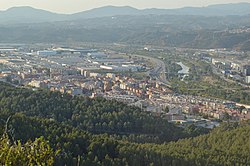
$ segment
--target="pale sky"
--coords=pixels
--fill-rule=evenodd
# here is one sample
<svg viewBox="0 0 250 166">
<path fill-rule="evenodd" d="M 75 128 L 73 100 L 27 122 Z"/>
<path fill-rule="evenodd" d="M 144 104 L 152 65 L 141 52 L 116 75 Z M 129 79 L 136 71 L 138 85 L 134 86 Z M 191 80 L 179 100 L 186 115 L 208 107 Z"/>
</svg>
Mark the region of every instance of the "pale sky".
<svg viewBox="0 0 250 166">
<path fill-rule="evenodd" d="M 148 8 L 166 8 L 168 9 L 173 8 L 177 8 L 190 6 L 194 6 L 199 7 L 206 6 L 212 4 L 238 3 L 239 2 L 249 2 L 250 4 L 250 0 L 0 0 L 0 10 L 5 10 L 11 7 L 18 6 L 30 6 L 36 8 L 47 10 L 58 13 L 74 13 L 99 7 L 104 6 L 110 5 L 117 6 L 130 6 L 141 9 Z"/>
</svg>

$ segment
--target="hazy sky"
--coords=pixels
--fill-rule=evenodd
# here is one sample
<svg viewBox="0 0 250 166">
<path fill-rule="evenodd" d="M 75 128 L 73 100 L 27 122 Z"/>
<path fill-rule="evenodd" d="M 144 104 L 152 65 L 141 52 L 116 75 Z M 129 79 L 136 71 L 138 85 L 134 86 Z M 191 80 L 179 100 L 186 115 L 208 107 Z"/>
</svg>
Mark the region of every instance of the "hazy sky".
<svg viewBox="0 0 250 166">
<path fill-rule="evenodd" d="M 18 6 L 31 6 L 37 8 L 43 9 L 59 13 L 73 13 L 94 8 L 108 5 L 121 6 L 131 6 L 142 9 L 143 8 L 177 8 L 189 6 L 206 6 L 212 4 L 236 3 L 241 2 L 249 2 L 250 4 L 250 0 L 0 0 L 0 10 L 5 10 L 11 7 Z"/>
</svg>

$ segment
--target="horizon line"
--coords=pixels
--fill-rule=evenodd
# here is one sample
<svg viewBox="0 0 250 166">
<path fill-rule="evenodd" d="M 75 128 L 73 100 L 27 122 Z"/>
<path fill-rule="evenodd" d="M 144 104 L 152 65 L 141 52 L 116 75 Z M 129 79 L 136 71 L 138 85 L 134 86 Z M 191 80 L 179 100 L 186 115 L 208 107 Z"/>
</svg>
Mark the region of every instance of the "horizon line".
<svg viewBox="0 0 250 166">
<path fill-rule="evenodd" d="M 163 8 L 151 7 L 141 8 L 135 7 L 131 5 L 132 6 L 126 5 L 106 5 L 92 8 L 84 10 L 83 8 L 83 10 L 67 13 L 68 12 L 63 13 L 54 11 L 47 9 L 31 6 L 22 5 L 18 6 L 13 6 L 3 10 L 1 8 L 0 12 L 5 12 L 11 9 L 16 8 L 22 8 L 27 7 L 39 10 L 41 10 L 49 12 L 56 14 L 62 14 L 69 15 L 78 13 L 83 12 L 90 11 L 96 9 L 107 7 L 128 7 L 133 8 L 139 10 L 155 9 L 170 10 L 180 9 L 187 8 L 205 8 L 211 6 L 218 5 L 222 5 L 239 4 L 250 4 L 250 2 L 238 2 L 234 3 L 224 3 L 212 4 L 205 6 L 188 6 L 173 8 Z"/>
</svg>

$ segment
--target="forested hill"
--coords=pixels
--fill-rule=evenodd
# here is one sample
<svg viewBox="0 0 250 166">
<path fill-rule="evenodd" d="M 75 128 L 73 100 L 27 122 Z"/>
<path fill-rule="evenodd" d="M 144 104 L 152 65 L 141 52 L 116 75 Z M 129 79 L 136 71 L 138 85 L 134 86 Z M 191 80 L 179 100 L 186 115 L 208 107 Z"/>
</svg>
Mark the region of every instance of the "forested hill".
<svg viewBox="0 0 250 166">
<path fill-rule="evenodd" d="M 148 165 L 149 162 L 153 163 L 153 165 L 165 165 L 182 166 L 197 165 L 201 166 L 212 165 L 220 166 L 231 165 L 240 165 L 245 166 L 250 165 L 250 158 L 249 154 L 250 150 L 250 128 L 249 124 L 247 125 L 238 126 L 235 124 L 225 124 L 208 135 L 201 136 L 194 138 L 182 140 L 179 141 L 161 145 L 154 145 L 150 144 L 138 145 L 126 143 L 123 148 L 126 155 L 132 155 L 129 159 L 129 163 L 133 163 L 135 165 L 139 163 L 142 165 Z"/>
<path fill-rule="evenodd" d="M 229 126 L 227 125 L 215 130 L 210 134 L 193 138 L 191 138 L 208 132 L 191 126 L 185 129 L 178 128 L 168 122 L 160 116 L 141 111 L 137 108 L 133 107 L 129 107 L 124 104 L 114 101 L 108 101 L 102 98 L 92 99 L 80 97 L 74 97 L 56 92 L 52 92 L 44 90 L 33 91 L 29 89 L 21 88 L 15 88 L 0 82 L 0 134 L 4 133 L 5 137 L 1 138 L 0 145 L 0 153 L 10 155 L 0 155 L 1 164 L 10 163 L 9 165 L 31 164 L 60 165 L 151 165 L 229 165 L 241 163 L 242 164 L 248 163 L 249 159 L 247 155 L 250 148 L 250 143 L 248 139 L 250 135 L 250 128 L 246 125 L 245 127 Z M 33 153 L 28 147 L 38 148 L 35 152 L 41 155 L 29 156 Z M 17 139 L 21 142 L 16 144 Z M 34 141 L 29 143 L 28 139 Z"/>
<path fill-rule="evenodd" d="M 122 103 L 115 101 L 109 101 L 103 98 L 99 98 L 91 99 L 86 97 L 72 96 L 58 92 L 53 92 L 46 90 L 40 90 L 34 91 L 23 88 L 15 88 L 1 84 L 0 91 L 0 99 L 1 113 L 4 113 L 8 115 L 17 115 L 15 114 L 23 115 L 28 117 L 44 119 L 73 127 L 78 129 L 96 134 L 100 134 L 104 133 L 128 136 L 133 135 L 136 137 L 144 137 L 150 139 L 146 141 L 151 141 L 155 143 L 167 142 L 197 135 L 202 131 L 197 130 L 190 135 L 190 131 L 186 131 L 171 124 L 159 114 L 147 112 L 143 112 L 137 107 L 130 107 Z M 141 142 L 146 142 L 143 138 Z"/>
</svg>

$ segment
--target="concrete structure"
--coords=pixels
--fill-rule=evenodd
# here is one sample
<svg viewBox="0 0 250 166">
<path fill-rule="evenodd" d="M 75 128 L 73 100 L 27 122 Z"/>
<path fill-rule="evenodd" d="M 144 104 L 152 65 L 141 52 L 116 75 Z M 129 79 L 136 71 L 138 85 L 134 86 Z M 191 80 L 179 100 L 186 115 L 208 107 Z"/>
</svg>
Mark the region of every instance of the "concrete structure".
<svg viewBox="0 0 250 166">
<path fill-rule="evenodd" d="M 37 51 L 37 55 L 43 55 L 47 56 L 56 55 L 57 53 L 57 51 L 51 50 L 44 50 L 42 51 Z"/>
<path fill-rule="evenodd" d="M 100 68 L 103 69 L 108 70 L 121 71 L 129 71 L 129 68 L 121 67 L 113 65 L 101 65 Z"/>
<path fill-rule="evenodd" d="M 0 48 L 0 53 L 8 53 L 16 51 L 16 49 L 15 48 L 11 48 L 5 47 L 7 48 Z"/>
<path fill-rule="evenodd" d="M 244 65 L 242 68 L 242 72 L 244 76 L 250 76 L 250 65 Z"/>
<path fill-rule="evenodd" d="M 102 52 L 94 52 L 86 54 L 92 58 L 104 58 L 105 56 L 105 59 L 108 55 Z"/>
<path fill-rule="evenodd" d="M 121 83 L 120 85 L 120 89 L 125 90 L 127 89 L 127 84 L 125 83 Z"/>
<path fill-rule="evenodd" d="M 131 71 L 133 72 L 138 71 L 142 69 L 142 67 L 138 65 L 124 65 L 120 66 L 110 65 L 100 65 L 100 68 L 103 69 L 107 70 L 122 71 Z"/>
<path fill-rule="evenodd" d="M 108 73 L 105 75 L 109 78 L 114 79 L 116 75 L 112 73 Z"/>
<path fill-rule="evenodd" d="M 47 85 L 43 82 L 34 80 L 32 81 L 27 85 L 33 86 L 31 87 L 42 88 L 47 88 Z"/>
<path fill-rule="evenodd" d="M 88 71 L 84 71 L 83 73 L 84 77 L 89 77 L 90 76 L 90 72 Z"/>
<path fill-rule="evenodd" d="M 96 78 L 101 76 L 101 74 L 97 73 L 89 73 L 89 77 L 93 77 Z"/>
<path fill-rule="evenodd" d="M 245 82 L 248 84 L 250 84 L 250 76 L 246 76 L 245 78 Z"/>
<path fill-rule="evenodd" d="M 126 68 L 130 71 L 137 71 L 142 70 L 142 66 L 138 65 L 122 65 L 122 67 Z"/>
</svg>

